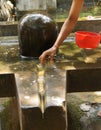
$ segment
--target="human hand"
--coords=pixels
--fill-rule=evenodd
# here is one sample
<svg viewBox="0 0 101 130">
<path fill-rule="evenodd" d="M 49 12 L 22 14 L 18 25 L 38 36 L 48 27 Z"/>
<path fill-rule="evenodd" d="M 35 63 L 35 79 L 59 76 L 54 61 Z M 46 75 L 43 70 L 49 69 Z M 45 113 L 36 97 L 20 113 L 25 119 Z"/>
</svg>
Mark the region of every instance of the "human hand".
<svg viewBox="0 0 101 130">
<path fill-rule="evenodd" d="M 51 62 L 52 61 L 56 53 L 57 49 L 54 45 L 53 47 L 52 47 L 49 49 L 45 51 L 41 54 L 39 58 L 41 64 L 42 63 L 43 64 L 48 58 Z"/>
</svg>

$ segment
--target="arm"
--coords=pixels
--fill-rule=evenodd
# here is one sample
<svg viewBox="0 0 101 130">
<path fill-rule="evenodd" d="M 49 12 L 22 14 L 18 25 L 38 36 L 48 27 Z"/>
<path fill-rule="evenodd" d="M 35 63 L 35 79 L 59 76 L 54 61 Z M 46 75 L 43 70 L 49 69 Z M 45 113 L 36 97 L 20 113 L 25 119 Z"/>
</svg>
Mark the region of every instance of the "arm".
<svg viewBox="0 0 101 130">
<path fill-rule="evenodd" d="M 83 4 L 83 1 L 85 0 L 73 0 L 69 14 L 68 18 L 67 18 L 62 27 L 59 34 L 57 39 L 54 45 L 57 49 L 60 45 L 71 32 L 73 29 L 76 23 L 79 16 L 79 14 L 82 8 Z"/>
<path fill-rule="evenodd" d="M 78 18 L 83 5 L 84 0 L 73 0 L 69 14 L 68 18 L 66 19 L 63 25 L 57 38 L 53 46 L 49 49 L 43 52 L 41 56 L 39 58 L 41 63 L 44 63 L 45 59 L 48 57 L 51 59 L 49 60 L 53 60 L 53 58 L 56 52 L 59 47 L 63 42 L 68 35 L 70 34 L 74 27 L 76 23 Z"/>
</svg>

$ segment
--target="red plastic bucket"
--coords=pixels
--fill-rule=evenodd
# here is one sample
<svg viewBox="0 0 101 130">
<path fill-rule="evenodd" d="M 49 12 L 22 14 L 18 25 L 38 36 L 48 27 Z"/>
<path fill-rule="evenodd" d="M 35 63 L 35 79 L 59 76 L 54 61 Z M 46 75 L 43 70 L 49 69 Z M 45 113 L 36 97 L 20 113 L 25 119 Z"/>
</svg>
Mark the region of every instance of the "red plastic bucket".
<svg viewBox="0 0 101 130">
<path fill-rule="evenodd" d="M 97 48 L 100 42 L 101 38 L 100 34 L 95 32 L 83 31 L 78 31 L 75 33 L 76 43 L 80 48 L 91 49 Z"/>
</svg>

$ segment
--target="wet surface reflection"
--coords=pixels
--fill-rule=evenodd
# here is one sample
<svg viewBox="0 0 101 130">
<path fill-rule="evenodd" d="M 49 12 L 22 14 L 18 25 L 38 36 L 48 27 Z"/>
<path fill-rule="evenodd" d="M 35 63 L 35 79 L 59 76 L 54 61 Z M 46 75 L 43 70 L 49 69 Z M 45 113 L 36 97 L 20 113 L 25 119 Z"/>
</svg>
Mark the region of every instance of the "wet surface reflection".
<svg viewBox="0 0 101 130">
<path fill-rule="evenodd" d="M 0 47 L 0 72 L 3 73 L 7 73 L 12 72 L 16 74 L 19 78 L 18 84 L 21 102 L 22 106 L 28 106 L 26 107 L 35 106 L 39 106 L 40 104 L 39 98 L 37 94 L 38 90 L 38 78 L 40 79 L 42 78 L 38 77 L 38 72 L 40 71 L 36 71 L 37 67 L 37 66 L 39 63 L 38 59 L 22 59 L 19 54 L 19 49 L 18 42 L 14 41 L 16 42 L 13 44 L 8 42 L 8 44 L 4 42 L 4 45 L 2 41 Z M 45 71 L 46 91 L 46 95 L 48 95 L 47 99 L 46 99 L 48 104 L 48 100 L 53 100 L 51 103 L 54 101 L 56 102 L 56 100 L 61 100 L 58 98 L 63 98 L 64 101 L 65 88 L 64 86 L 65 80 L 64 82 L 65 74 L 65 70 L 64 72 L 61 68 L 54 64 L 55 65 L 51 65 L 47 64 L 49 65 L 45 65 Z M 62 94 L 60 90 L 60 89 L 62 89 Z"/>
<path fill-rule="evenodd" d="M 92 58 L 96 58 L 96 63 L 85 64 L 84 59 L 81 52 L 83 50 L 79 48 L 78 48 L 75 43 L 75 39 L 71 38 L 72 39 L 68 38 L 70 39 L 64 41 L 64 43 L 60 47 L 58 51 L 57 55 L 54 60 L 54 63 L 49 63 L 45 64 L 44 68 L 43 68 L 45 72 L 44 78 L 45 78 L 46 101 L 46 105 L 48 106 L 52 105 L 57 104 L 57 106 L 62 104 L 65 98 L 66 71 L 67 69 L 71 69 L 83 67 L 87 67 L 87 68 L 92 66 L 96 67 L 97 66 L 99 67 L 101 63 L 100 62 L 101 53 L 101 49 L 100 45 L 99 48 L 92 50 L 88 52 L 85 52 L 86 55 Z M 17 38 L 12 40 L 5 39 L 0 42 L 0 73 L 7 73 L 12 72 L 18 75 L 19 79 L 18 80 L 18 84 L 21 101 L 22 106 L 40 106 L 40 103 L 39 98 L 37 94 L 38 90 L 38 73 L 36 70 L 39 63 L 39 62 L 38 58 L 34 59 L 22 59 L 19 54 L 19 49 L 18 40 Z"/>
</svg>

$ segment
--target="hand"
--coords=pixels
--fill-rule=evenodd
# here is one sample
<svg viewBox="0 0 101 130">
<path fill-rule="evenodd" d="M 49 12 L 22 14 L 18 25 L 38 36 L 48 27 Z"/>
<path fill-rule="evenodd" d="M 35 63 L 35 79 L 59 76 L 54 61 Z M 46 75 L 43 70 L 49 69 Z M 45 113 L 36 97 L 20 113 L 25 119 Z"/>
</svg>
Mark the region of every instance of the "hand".
<svg viewBox="0 0 101 130">
<path fill-rule="evenodd" d="M 49 49 L 43 52 L 39 58 L 39 59 L 42 64 L 49 58 L 50 61 L 52 61 L 56 53 L 57 49 L 54 45 L 53 47 L 52 47 Z"/>
</svg>

